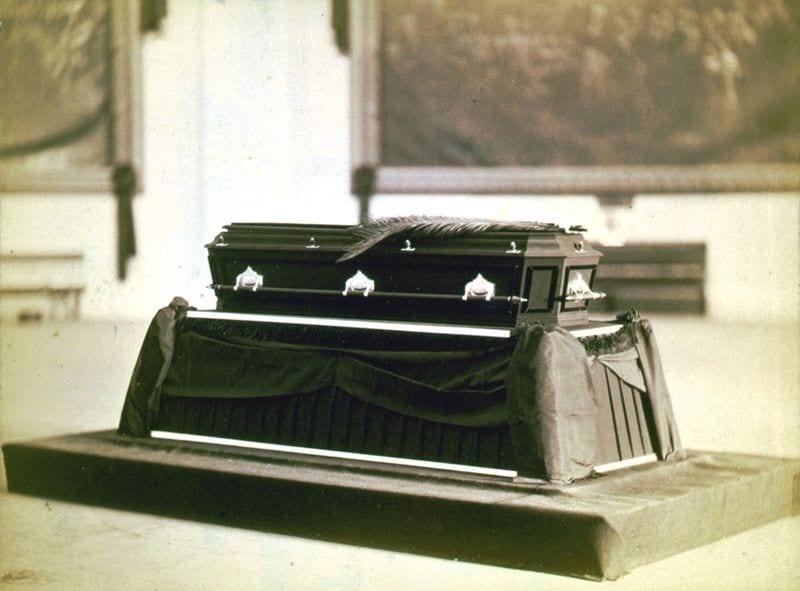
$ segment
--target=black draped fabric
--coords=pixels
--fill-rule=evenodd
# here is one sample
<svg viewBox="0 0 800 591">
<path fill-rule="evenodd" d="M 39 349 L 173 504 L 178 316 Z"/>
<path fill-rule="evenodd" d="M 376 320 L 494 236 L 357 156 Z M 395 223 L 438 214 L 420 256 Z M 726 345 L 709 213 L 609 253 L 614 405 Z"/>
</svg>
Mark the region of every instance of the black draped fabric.
<svg viewBox="0 0 800 591">
<path fill-rule="evenodd" d="M 568 482 L 590 475 L 596 461 L 598 404 L 587 349 L 593 355 L 622 349 L 637 356 L 652 409 L 661 459 L 680 457 L 680 444 L 651 326 L 634 315 L 614 342 L 581 342 L 561 327 L 519 326 L 511 339 L 464 349 L 390 347 L 383 342 L 359 348 L 304 343 L 288 338 L 245 338 L 213 329 L 212 322 L 184 319 L 186 302 L 177 298 L 170 306 L 159 311 L 148 330 L 130 383 L 118 433 L 145 438 L 156 425 L 161 395 L 175 398 L 252 399 L 291 395 L 309 396 L 332 387 L 368 404 L 427 421 L 470 428 L 509 426 L 515 466 L 521 474 L 542 477 L 554 482 Z"/>
<path fill-rule="evenodd" d="M 118 430 L 118 434 L 140 437 L 148 436 L 156 417 L 158 410 L 162 384 L 171 365 L 176 339 L 177 325 L 184 316 L 188 308 L 188 303 L 182 298 L 176 296 L 168 306 L 159 310 L 149 325 L 129 384 Z"/>
<path fill-rule="evenodd" d="M 244 344 L 211 338 L 200 333 L 197 327 L 178 336 L 175 356 L 163 384 L 163 393 L 172 396 L 228 398 L 248 398 L 310 393 L 334 386 L 361 400 L 403 414 L 441 423 L 478 427 L 497 426 L 506 421 L 505 381 L 509 350 L 506 346 L 477 352 L 444 351 L 371 351 L 342 348 L 303 346 L 285 342 L 263 341 L 256 344 Z"/>
</svg>

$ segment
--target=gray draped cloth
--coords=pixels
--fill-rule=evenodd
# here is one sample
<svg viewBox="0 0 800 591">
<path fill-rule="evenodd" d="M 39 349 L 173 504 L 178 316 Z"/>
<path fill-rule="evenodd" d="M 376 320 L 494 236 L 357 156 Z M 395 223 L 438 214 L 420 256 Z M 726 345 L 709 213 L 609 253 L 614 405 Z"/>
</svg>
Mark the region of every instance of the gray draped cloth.
<svg viewBox="0 0 800 591">
<path fill-rule="evenodd" d="M 508 419 L 518 472 L 545 477 L 552 482 L 568 482 L 592 475 L 598 441 L 597 424 L 597 394 L 591 373 L 590 363 L 583 345 L 566 330 L 559 327 L 549 328 L 536 325 L 522 328 L 516 348 L 510 361 L 507 379 L 508 405 Z M 649 321 L 636 319 L 625 326 L 634 336 L 634 348 L 622 354 L 602 356 L 598 359 L 621 378 L 637 387 L 644 381 L 646 395 L 653 413 L 658 446 L 656 452 L 660 460 L 671 460 L 683 457 L 675 419 L 655 339 Z M 638 380 L 631 368 L 637 366 L 641 376 Z"/>
<path fill-rule="evenodd" d="M 245 339 L 221 336 L 208 321 L 184 320 L 187 303 L 179 298 L 158 312 L 149 328 L 131 380 L 119 426 L 119 434 L 145 438 L 157 422 L 161 396 L 220 398 L 259 398 L 288 395 L 312 395 L 324 388 L 334 387 L 366 403 L 429 421 L 467 427 L 509 426 L 515 465 L 520 474 L 545 478 L 553 482 L 568 482 L 591 475 L 597 446 L 597 397 L 585 346 L 562 327 L 519 326 L 514 337 L 491 348 L 469 351 L 359 349 L 313 346 L 256 338 Z M 636 317 L 625 325 L 624 331 L 633 337 L 634 344 L 626 344 L 624 353 L 597 357 L 622 378 L 644 384 L 653 415 L 660 459 L 680 457 L 680 443 L 655 341 L 649 323 Z M 643 380 L 636 379 L 637 366 Z"/>
</svg>

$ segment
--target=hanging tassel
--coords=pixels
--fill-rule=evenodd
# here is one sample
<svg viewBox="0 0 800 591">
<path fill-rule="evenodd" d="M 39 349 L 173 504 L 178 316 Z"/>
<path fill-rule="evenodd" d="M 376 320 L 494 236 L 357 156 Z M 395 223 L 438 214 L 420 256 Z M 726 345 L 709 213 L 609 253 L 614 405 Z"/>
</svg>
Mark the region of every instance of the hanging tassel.
<svg viewBox="0 0 800 591">
<path fill-rule="evenodd" d="M 117 233 L 118 237 L 117 250 L 117 264 L 118 278 L 123 282 L 126 277 L 128 260 L 136 254 L 136 249 L 132 201 L 133 195 L 136 189 L 136 175 L 130 164 L 125 163 L 115 167 L 113 174 L 113 181 L 114 193 L 117 199 Z"/>
</svg>

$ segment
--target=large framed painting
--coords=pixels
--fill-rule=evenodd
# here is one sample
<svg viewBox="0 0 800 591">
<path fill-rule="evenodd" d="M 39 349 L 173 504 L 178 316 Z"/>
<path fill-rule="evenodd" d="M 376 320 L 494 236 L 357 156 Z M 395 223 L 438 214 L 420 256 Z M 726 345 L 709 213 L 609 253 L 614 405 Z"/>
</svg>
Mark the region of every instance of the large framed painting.
<svg viewBox="0 0 800 591">
<path fill-rule="evenodd" d="M 373 192 L 585 193 L 609 194 L 753 191 L 792 191 L 800 189 L 800 11 L 797 0 L 742 1 L 738 0 L 567 0 L 352 0 L 350 12 L 353 84 L 352 153 L 356 182 L 367 180 Z"/>
<path fill-rule="evenodd" d="M 135 166 L 139 159 L 138 127 L 137 123 L 139 48 L 138 0 L 132 0 L 0 0 L 0 156 L 0 190 L 54 192 L 111 191 L 114 166 L 122 164 Z"/>
</svg>

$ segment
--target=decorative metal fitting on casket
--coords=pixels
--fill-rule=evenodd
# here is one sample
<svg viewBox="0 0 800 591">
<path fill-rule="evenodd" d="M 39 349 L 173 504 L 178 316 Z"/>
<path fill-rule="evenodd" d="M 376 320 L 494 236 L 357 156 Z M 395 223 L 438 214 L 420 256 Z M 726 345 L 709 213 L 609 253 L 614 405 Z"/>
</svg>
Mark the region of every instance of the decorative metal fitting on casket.
<svg viewBox="0 0 800 591">
<path fill-rule="evenodd" d="M 580 272 L 574 272 L 574 275 L 569 279 L 564 300 L 570 302 L 601 299 L 607 296 L 602 292 L 594 292 L 589 285 Z"/>
<path fill-rule="evenodd" d="M 341 294 L 345 296 L 350 295 L 362 295 L 366 298 L 375 288 L 375 282 L 364 274 L 360 269 L 353 276 L 346 280 L 344 291 Z"/>
<path fill-rule="evenodd" d="M 243 272 L 237 275 L 234 287 L 234 291 L 241 289 L 256 291 L 263 285 L 263 276 L 248 266 Z"/>
<path fill-rule="evenodd" d="M 461 299 L 465 301 L 469 300 L 482 299 L 487 301 L 491 301 L 495 294 L 495 284 L 485 279 L 479 272 L 476 277 L 465 285 L 464 294 Z"/>
</svg>

